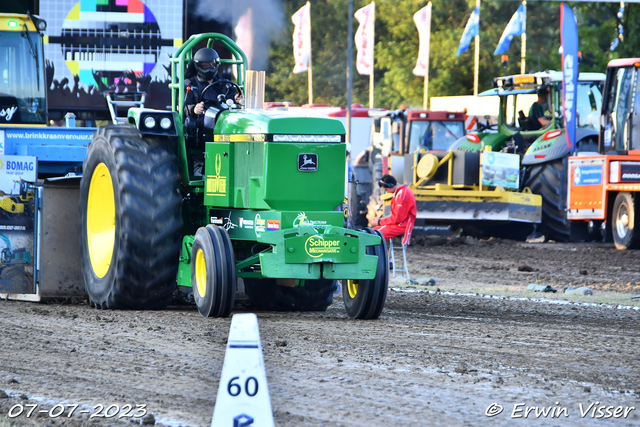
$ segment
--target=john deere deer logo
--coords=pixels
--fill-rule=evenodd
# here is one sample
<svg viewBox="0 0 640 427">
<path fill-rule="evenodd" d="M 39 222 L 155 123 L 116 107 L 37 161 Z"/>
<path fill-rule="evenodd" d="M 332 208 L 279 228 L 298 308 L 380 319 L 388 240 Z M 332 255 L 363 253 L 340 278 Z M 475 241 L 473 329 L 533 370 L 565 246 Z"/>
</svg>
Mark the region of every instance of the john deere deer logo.
<svg viewBox="0 0 640 427">
<path fill-rule="evenodd" d="M 298 155 L 298 170 L 304 172 L 312 172 L 317 171 L 318 165 L 318 159 L 317 154 L 313 153 L 302 153 Z"/>
</svg>

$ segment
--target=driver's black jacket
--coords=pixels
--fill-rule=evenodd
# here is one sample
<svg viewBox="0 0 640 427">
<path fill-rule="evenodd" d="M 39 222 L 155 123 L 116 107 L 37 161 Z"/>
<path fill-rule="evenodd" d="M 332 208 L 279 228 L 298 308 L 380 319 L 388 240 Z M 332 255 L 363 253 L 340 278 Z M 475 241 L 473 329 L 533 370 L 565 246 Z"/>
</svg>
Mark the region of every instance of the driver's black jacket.
<svg viewBox="0 0 640 427">
<path fill-rule="evenodd" d="M 219 82 L 226 82 L 229 81 L 216 74 L 211 82 L 201 80 L 198 76 L 185 80 L 186 95 L 185 99 L 184 114 L 187 116 L 196 117 L 194 110 L 195 106 L 199 101 L 201 93 L 209 84 Z M 238 92 L 232 84 L 227 85 L 220 83 L 206 91 L 204 101 L 216 101 L 219 94 L 224 94 L 227 99 L 234 99 Z"/>
</svg>

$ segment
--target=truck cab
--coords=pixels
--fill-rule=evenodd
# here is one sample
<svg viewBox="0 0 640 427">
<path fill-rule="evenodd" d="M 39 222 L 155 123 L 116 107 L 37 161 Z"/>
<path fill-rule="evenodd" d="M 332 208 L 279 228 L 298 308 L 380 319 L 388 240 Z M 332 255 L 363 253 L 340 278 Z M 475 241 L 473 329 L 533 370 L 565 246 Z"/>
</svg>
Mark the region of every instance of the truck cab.
<svg viewBox="0 0 640 427">
<path fill-rule="evenodd" d="M 47 125 L 46 85 L 41 30 L 46 29 L 46 23 L 38 18 L 15 14 L 1 14 L 0 19 L 0 37 L 2 41 L 0 45 L 0 125 Z"/>
</svg>

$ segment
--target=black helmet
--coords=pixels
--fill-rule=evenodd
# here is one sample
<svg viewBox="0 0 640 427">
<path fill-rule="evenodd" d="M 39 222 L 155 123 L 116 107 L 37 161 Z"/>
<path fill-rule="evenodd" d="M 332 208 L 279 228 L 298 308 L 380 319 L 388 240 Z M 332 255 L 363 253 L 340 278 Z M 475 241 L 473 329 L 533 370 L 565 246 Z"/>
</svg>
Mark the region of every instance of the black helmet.
<svg viewBox="0 0 640 427">
<path fill-rule="evenodd" d="M 216 51 L 210 48 L 202 48 L 196 52 L 193 58 L 193 61 L 199 77 L 204 80 L 211 80 L 216 75 L 218 67 L 220 64 L 220 58 Z"/>
</svg>

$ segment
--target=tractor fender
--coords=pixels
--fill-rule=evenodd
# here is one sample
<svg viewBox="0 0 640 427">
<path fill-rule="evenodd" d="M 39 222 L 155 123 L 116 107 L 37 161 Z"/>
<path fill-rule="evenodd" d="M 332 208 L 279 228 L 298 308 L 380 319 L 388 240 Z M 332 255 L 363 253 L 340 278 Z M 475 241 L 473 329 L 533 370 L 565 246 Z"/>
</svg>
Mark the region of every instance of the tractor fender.
<svg viewBox="0 0 640 427">
<path fill-rule="evenodd" d="M 571 152 L 567 140 L 566 132 L 563 131 L 558 137 L 544 141 L 542 136 L 535 141 L 527 151 L 522 160 L 522 165 L 526 166 L 548 162 L 565 157 Z M 576 138 L 578 151 L 586 151 L 587 147 L 586 142 L 591 140 L 597 143 L 598 139 L 598 131 L 593 129 L 581 128 L 576 128 Z"/>
</svg>

